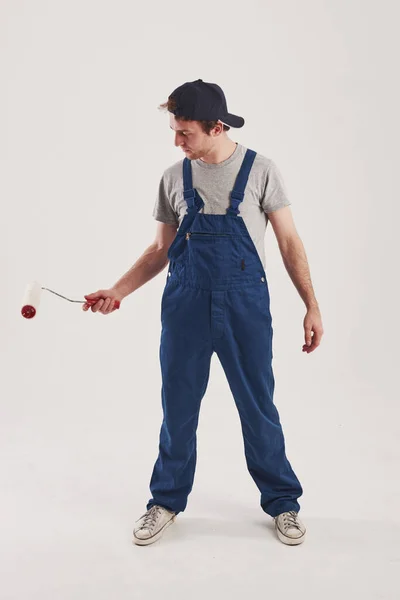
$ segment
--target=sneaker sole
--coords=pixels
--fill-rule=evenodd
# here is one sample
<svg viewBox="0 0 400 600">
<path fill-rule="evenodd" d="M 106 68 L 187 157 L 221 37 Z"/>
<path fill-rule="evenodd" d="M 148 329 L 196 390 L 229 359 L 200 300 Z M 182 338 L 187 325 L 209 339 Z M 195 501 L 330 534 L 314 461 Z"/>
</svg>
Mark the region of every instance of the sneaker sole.
<svg viewBox="0 0 400 600">
<path fill-rule="evenodd" d="M 151 544 L 157 541 L 163 534 L 166 528 L 167 528 L 175 521 L 176 515 L 174 515 L 159 531 L 152 536 L 148 538 L 143 539 L 136 537 L 135 533 L 134 532 L 133 542 L 134 544 L 142 546 Z"/>
</svg>

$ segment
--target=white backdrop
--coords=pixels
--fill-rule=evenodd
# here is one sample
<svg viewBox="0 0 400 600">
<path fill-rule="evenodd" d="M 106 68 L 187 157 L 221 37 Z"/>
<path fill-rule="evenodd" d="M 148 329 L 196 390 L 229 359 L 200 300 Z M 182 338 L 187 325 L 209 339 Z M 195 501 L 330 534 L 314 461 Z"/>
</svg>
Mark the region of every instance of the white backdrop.
<svg viewBox="0 0 400 600">
<path fill-rule="evenodd" d="M 398 360 L 398 170 L 399 152 L 398 5 L 395 1 L 307 0 L 184 3 L 75 0 L 2 0 L 0 7 L 0 48 L 1 346 L 0 507 L 2 600 L 102 598 L 167 598 L 242 597 L 244 593 L 271 592 L 271 597 L 345 598 L 398 598 L 399 536 L 400 530 Z M 167 115 L 156 109 L 179 84 L 199 78 L 219 84 L 225 90 L 229 110 L 246 118 L 245 128 L 231 131 L 231 138 L 276 161 L 286 184 L 297 229 L 305 247 L 325 331 L 321 346 L 310 356 L 302 352 L 305 307 L 285 269 L 270 224 L 266 235 L 266 257 L 274 331 L 275 400 L 285 432 L 287 455 L 305 490 L 299 501 L 309 537 L 296 551 L 276 541 L 270 519 L 259 507 L 259 493 L 246 468 L 239 418 L 221 366 L 214 354 L 208 390 L 203 401 L 198 432 L 198 460 L 194 486 L 187 507 L 160 543 L 146 549 L 130 545 L 133 522 L 144 513 L 162 418 L 159 368 L 160 302 L 166 271 L 123 301 L 121 309 L 108 316 L 92 314 L 45 291 L 37 317 L 29 322 L 19 314 L 26 283 L 35 280 L 73 299 L 114 284 L 152 242 L 156 227 L 152 211 L 162 171 L 183 156 L 174 146 Z"/>
</svg>

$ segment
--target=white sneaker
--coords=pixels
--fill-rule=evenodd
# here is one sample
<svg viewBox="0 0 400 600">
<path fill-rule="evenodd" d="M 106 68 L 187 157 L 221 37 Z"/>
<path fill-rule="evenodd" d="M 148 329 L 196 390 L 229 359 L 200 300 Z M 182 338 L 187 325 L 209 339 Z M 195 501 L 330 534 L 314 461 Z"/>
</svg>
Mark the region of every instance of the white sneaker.
<svg viewBox="0 0 400 600">
<path fill-rule="evenodd" d="M 302 543 L 305 538 L 306 528 L 298 516 L 297 511 L 286 511 L 274 517 L 276 531 L 279 539 L 284 543 L 290 545 L 296 545 Z"/>
<path fill-rule="evenodd" d="M 173 523 L 176 517 L 176 514 L 159 505 L 153 505 L 150 509 L 135 522 L 133 542 L 139 545 L 146 545 L 156 542 L 163 534 L 165 529 Z"/>
</svg>

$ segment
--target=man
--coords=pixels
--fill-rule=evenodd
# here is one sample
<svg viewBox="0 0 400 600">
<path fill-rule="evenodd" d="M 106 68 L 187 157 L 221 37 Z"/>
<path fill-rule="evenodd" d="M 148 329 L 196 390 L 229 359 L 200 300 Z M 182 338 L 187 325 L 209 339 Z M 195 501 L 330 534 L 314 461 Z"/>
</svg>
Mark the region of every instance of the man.
<svg viewBox="0 0 400 600">
<path fill-rule="evenodd" d="M 274 519 L 278 539 L 287 544 L 296 545 L 304 541 L 306 530 L 298 515 L 300 508 L 298 499 L 304 491 L 285 454 L 285 441 L 277 410 L 273 402 L 274 378 L 272 367 L 272 323 L 269 293 L 265 270 L 264 237 L 268 219 L 272 224 L 286 268 L 307 308 L 304 324 L 305 337 L 304 352 L 310 353 L 319 346 L 323 331 L 319 308 L 314 295 L 303 245 L 296 231 L 280 174 L 274 162 L 231 140 L 227 134 L 231 127 L 243 127 L 244 119 L 228 112 L 225 96 L 220 86 L 199 80 L 178 87 L 162 107 L 170 112 L 170 127 L 175 131 L 175 145 L 183 150 L 185 158 L 166 170 L 162 176 L 153 215 L 158 222 L 155 240 L 134 265 L 112 288 L 88 295 L 83 309 L 108 314 L 118 306 L 122 299 L 158 274 L 170 263 L 161 304 L 162 327 L 160 352 L 163 418 L 160 434 L 159 452 L 150 481 L 151 498 L 147 504 L 145 513 L 136 521 L 133 541 L 140 546 L 155 542 L 185 507 L 192 488 L 196 463 L 196 433 L 201 401 L 206 391 L 212 354 L 217 353 L 229 383 L 240 417 L 248 469 L 261 494 L 261 508 Z"/>
</svg>

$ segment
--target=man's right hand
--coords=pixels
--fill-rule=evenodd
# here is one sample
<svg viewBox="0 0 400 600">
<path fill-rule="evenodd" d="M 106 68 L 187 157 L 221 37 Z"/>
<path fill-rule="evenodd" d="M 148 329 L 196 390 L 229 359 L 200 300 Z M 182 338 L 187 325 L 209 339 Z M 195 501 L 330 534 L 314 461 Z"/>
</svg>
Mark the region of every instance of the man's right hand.
<svg viewBox="0 0 400 600">
<path fill-rule="evenodd" d="M 82 310 L 87 311 L 90 309 L 94 312 L 100 312 L 103 314 L 109 314 L 120 307 L 120 304 L 123 298 L 122 294 L 114 288 L 109 288 L 111 289 L 99 290 L 95 293 L 89 294 L 84 296 L 87 301 L 82 305 Z"/>
</svg>

